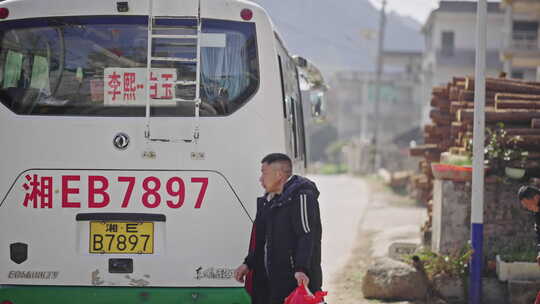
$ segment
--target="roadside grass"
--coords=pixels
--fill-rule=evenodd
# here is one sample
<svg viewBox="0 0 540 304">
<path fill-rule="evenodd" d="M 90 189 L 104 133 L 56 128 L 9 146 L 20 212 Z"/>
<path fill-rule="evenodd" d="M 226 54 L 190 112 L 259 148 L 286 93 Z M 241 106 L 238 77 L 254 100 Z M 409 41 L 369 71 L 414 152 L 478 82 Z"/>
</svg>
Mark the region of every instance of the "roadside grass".
<svg viewBox="0 0 540 304">
<path fill-rule="evenodd" d="M 348 169 L 346 165 L 342 164 L 334 164 L 328 163 L 323 165 L 319 168 L 317 173 L 325 175 L 331 175 L 347 173 Z"/>
</svg>

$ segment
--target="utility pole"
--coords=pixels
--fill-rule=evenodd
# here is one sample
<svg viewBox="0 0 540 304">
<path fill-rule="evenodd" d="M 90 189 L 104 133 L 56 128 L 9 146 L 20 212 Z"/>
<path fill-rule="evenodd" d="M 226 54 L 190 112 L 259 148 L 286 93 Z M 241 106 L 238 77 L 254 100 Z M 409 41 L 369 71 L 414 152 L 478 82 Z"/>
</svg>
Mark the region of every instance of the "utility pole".
<svg viewBox="0 0 540 304">
<path fill-rule="evenodd" d="M 370 89 L 372 88 L 373 83 L 371 80 L 371 75 L 365 76 L 360 74 L 359 79 L 362 84 L 362 96 L 360 104 L 361 112 L 361 118 L 360 125 L 361 135 L 360 137 L 362 142 L 370 142 L 370 134 L 368 131 L 368 117 L 370 117 L 369 112 L 373 105 L 369 102 L 373 100 L 373 93 Z M 377 52 L 376 48 L 372 46 L 372 42 L 375 43 L 375 39 L 377 39 L 377 33 L 375 29 L 362 29 L 361 32 L 362 39 L 364 40 L 368 46 L 368 58 L 376 60 L 376 52 Z M 372 160 L 367 165 L 369 170 L 372 165 Z"/>
<path fill-rule="evenodd" d="M 473 151 L 473 167 L 471 209 L 471 236 L 473 253 L 470 270 L 469 303 L 474 304 L 480 304 L 482 293 L 482 275 L 483 253 L 483 222 L 484 200 L 484 179 L 485 111 L 485 80 L 487 25 L 487 0 L 478 0 L 477 5 L 476 48 L 475 84 L 474 101 Z"/>
<path fill-rule="evenodd" d="M 387 1 L 386 0 L 382 0 L 382 5 L 380 13 L 380 19 L 378 41 L 377 65 L 376 68 L 376 82 L 375 103 L 374 124 L 373 147 L 374 145 L 373 169 L 374 173 L 377 170 L 380 163 L 379 140 L 379 129 L 381 93 L 381 79 L 383 67 L 384 36 L 385 32 L 386 20 L 385 9 Z"/>
</svg>

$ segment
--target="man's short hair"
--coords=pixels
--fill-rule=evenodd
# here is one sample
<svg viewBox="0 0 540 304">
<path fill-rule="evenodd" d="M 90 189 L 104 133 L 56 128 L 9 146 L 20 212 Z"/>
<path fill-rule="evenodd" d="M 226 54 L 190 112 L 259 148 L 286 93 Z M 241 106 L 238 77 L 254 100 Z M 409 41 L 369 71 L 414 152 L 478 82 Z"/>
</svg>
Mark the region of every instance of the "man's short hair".
<svg viewBox="0 0 540 304">
<path fill-rule="evenodd" d="M 524 199 L 530 199 L 534 197 L 536 195 L 540 195 L 540 189 L 539 189 L 536 187 L 528 185 L 524 186 L 522 186 L 518 191 L 518 198 L 520 201 Z"/>
<path fill-rule="evenodd" d="M 292 175 L 292 162 L 289 156 L 285 154 L 281 153 L 272 153 L 267 155 L 262 159 L 261 163 L 265 163 L 269 165 L 274 164 L 272 163 L 277 163 L 281 165 L 281 169 L 289 176 Z"/>
</svg>

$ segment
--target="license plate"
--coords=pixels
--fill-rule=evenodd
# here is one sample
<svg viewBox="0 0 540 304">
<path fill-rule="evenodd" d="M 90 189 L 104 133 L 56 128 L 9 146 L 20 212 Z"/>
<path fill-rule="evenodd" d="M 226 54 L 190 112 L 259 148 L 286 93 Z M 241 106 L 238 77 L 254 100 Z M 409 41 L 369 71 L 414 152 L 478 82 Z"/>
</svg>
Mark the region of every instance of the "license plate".
<svg viewBox="0 0 540 304">
<path fill-rule="evenodd" d="M 154 242 L 154 223 L 150 222 L 114 222 L 92 221 L 90 224 L 90 245 L 89 252 L 103 254 L 152 254 Z"/>
</svg>

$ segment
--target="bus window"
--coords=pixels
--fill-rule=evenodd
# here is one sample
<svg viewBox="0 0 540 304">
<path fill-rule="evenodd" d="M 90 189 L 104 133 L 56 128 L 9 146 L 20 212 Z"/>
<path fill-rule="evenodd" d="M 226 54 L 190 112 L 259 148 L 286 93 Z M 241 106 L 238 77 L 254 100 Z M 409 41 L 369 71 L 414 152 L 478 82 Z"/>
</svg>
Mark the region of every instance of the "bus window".
<svg viewBox="0 0 540 304">
<path fill-rule="evenodd" d="M 26 115 L 135 116 L 144 118 L 146 110 L 146 89 L 151 97 L 151 116 L 179 116 L 188 117 L 196 115 L 194 103 L 177 100 L 194 99 L 197 62 L 163 61 L 153 61 L 150 81 L 147 85 L 148 28 L 146 16 L 81 16 L 16 20 L 3 22 L 0 31 L 0 64 L 4 67 L 0 76 L 0 101 L 14 113 Z M 201 116 L 227 116 L 243 106 L 257 91 L 259 84 L 259 70 L 255 27 L 254 23 L 214 20 L 202 20 L 202 31 L 206 34 L 215 34 L 210 44 L 201 45 L 201 75 L 200 79 Z M 178 40 L 153 38 L 152 57 L 172 57 L 196 59 L 197 39 Z M 167 31 L 186 30 L 188 22 L 196 29 L 196 19 L 182 19 L 172 18 L 161 30 Z M 161 29 L 157 23 L 154 29 Z"/>
<path fill-rule="evenodd" d="M 302 96 L 300 90 L 299 75 L 296 63 L 293 70 L 294 79 L 296 80 L 294 83 L 294 92 L 297 98 L 297 100 L 295 104 L 296 108 L 295 115 L 296 113 L 296 127 L 298 146 L 298 155 L 297 157 L 304 160 L 306 155 L 305 142 L 304 120 L 303 113 Z"/>
<path fill-rule="evenodd" d="M 281 56 L 278 55 L 278 60 L 280 75 L 280 82 L 281 86 L 283 110 L 283 116 L 286 120 L 287 116 L 287 107 L 285 98 L 285 87 L 284 83 L 283 66 Z"/>
<path fill-rule="evenodd" d="M 255 25 L 250 23 L 216 20 L 204 20 L 203 25 L 203 33 L 210 34 L 225 34 L 225 44 L 221 48 L 219 44 L 208 47 L 202 47 L 201 54 L 202 69 L 201 96 L 202 100 L 215 110 L 215 115 L 226 115 L 233 112 L 244 104 L 254 94 L 258 87 L 259 79 Z"/>
<path fill-rule="evenodd" d="M 287 154 L 292 155 L 294 152 L 294 139 L 291 126 L 293 117 L 290 114 L 291 105 L 291 101 L 289 97 L 287 88 L 286 83 L 287 77 L 285 74 L 284 66 L 281 55 L 278 55 L 279 74 L 280 78 L 281 89 L 282 97 L 283 117 L 286 125 L 285 130 L 286 146 Z M 284 49 L 278 48 L 279 53 L 283 52 Z"/>
<path fill-rule="evenodd" d="M 303 106 L 302 104 L 303 102 L 301 98 L 300 98 L 296 104 L 297 123 L 298 141 L 299 152 L 300 158 L 306 160 L 306 146 L 305 137 L 304 116 Z"/>
<path fill-rule="evenodd" d="M 298 116 L 299 124 L 298 122 L 299 129 L 298 133 L 300 134 L 300 141 L 299 145 L 300 145 L 302 159 L 304 160 L 304 167 L 307 168 L 307 157 L 306 138 L 304 120 L 304 116 L 303 101 L 301 97 L 298 108 Z"/>
<path fill-rule="evenodd" d="M 291 125 L 293 136 L 294 155 L 295 159 L 299 157 L 298 144 L 297 115 L 296 107 L 298 102 L 293 98 L 291 98 L 290 106 L 291 110 L 291 115 L 292 125 Z"/>
</svg>

